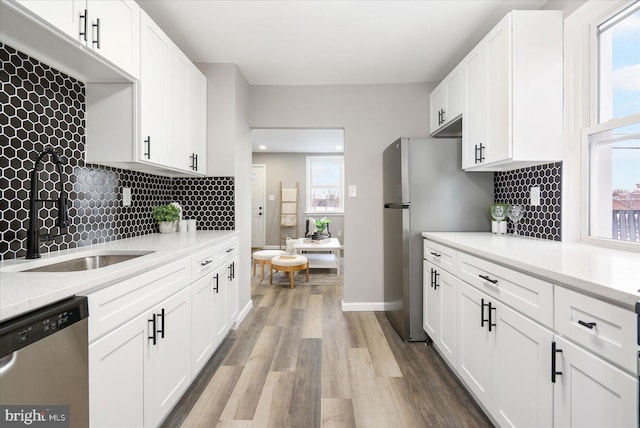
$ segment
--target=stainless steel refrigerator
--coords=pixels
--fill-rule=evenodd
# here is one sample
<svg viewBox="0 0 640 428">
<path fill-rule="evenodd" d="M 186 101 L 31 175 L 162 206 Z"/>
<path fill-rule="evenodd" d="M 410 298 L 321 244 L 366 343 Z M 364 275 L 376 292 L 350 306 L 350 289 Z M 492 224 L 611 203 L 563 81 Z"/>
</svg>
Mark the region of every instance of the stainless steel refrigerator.
<svg viewBox="0 0 640 428">
<path fill-rule="evenodd" d="M 386 313 L 393 326 L 404 339 L 410 341 L 425 341 L 427 336 L 423 329 L 423 293 L 422 283 L 423 239 L 421 233 L 427 231 L 490 231 L 489 206 L 493 201 L 493 173 L 465 172 L 461 170 L 461 143 L 458 139 L 400 138 L 383 151 L 384 243 L 384 292 Z"/>
</svg>

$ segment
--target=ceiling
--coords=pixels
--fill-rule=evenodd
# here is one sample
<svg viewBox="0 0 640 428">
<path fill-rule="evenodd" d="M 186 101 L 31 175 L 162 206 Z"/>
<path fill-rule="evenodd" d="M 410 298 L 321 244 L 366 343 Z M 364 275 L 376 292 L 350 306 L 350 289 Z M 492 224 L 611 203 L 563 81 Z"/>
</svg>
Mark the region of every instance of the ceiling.
<svg viewBox="0 0 640 428">
<path fill-rule="evenodd" d="M 251 133 L 252 141 L 252 152 L 257 153 L 344 153 L 344 131 L 341 129 L 252 129 Z"/>
<path fill-rule="evenodd" d="M 193 62 L 236 63 L 251 85 L 320 85 L 431 82 L 440 81 L 489 30 L 511 9 L 539 9 L 547 0 L 488 0 L 356 1 L 340 0 L 306 1 L 302 0 L 286 1 L 138 0 L 145 11 L 153 18 Z"/>
</svg>

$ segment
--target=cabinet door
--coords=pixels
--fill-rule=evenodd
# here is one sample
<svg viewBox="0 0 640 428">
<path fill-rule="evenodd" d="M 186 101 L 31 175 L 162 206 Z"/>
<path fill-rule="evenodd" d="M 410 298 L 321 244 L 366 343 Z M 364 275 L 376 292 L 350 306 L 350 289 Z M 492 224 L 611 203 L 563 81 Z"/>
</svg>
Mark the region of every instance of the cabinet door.
<svg viewBox="0 0 640 428">
<path fill-rule="evenodd" d="M 81 19 L 81 14 L 84 15 L 87 7 L 86 0 L 58 0 L 54 1 L 32 0 L 17 0 L 18 3 L 31 11 L 35 14 L 75 40 L 79 40 L 84 43 L 85 41 L 84 37 L 80 35 L 81 23 L 84 28 L 84 18 Z M 87 35 L 87 40 L 90 36 L 90 31 Z M 90 27 L 87 21 L 88 29 Z"/>
<path fill-rule="evenodd" d="M 135 77 L 139 77 L 140 59 L 140 8 L 136 2 L 131 0 L 112 0 L 108 1 L 98 0 L 87 0 L 90 26 L 88 45 L 102 56 Z"/>
<path fill-rule="evenodd" d="M 215 320 L 214 325 L 214 338 L 213 342 L 215 348 L 219 345 L 225 337 L 229 330 L 229 326 L 227 300 L 228 288 L 227 284 L 228 280 L 228 273 L 227 264 L 224 264 L 218 268 L 214 274 L 214 316 Z"/>
<path fill-rule="evenodd" d="M 208 274 L 192 284 L 191 289 L 192 310 L 191 325 L 191 369 L 192 377 L 195 377 L 206 363 L 215 350 L 213 343 L 214 335 L 214 283 L 215 279 L 212 274 Z"/>
<path fill-rule="evenodd" d="M 171 101 L 172 85 L 171 72 L 173 43 L 151 19 L 141 10 L 141 16 L 140 91 L 140 127 L 141 135 L 139 159 L 162 165 L 171 165 Z"/>
<path fill-rule="evenodd" d="M 228 266 L 230 273 L 228 277 L 228 285 L 227 302 L 229 326 L 230 328 L 234 323 L 237 318 L 238 314 L 238 277 L 239 257 L 235 256 L 231 261 Z"/>
<path fill-rule="evenodd" d="M 479 291 L 465 283 L 461 283 L 459 288 L 460 292 L 458 298 L 458 317 L 459 321 L 457 359 L 457 370 L 460 377 L 475 395 L 488 409 L 492 409 L 492 391 L 493 387 L 492 370 L 492 353 L 495 341 L 495 330 L 489 333 L 488 322 L 484 322 L 484 326 L 480 325 L 482 318 L 488 319 L 488 308 L 481 305 L 482 298 L 487 305 L 488 297 Z"/>
<path fill-rule="evenodd" d="M 440 303 L 440 329 L 437 345 L 441 355 L 445 357 L 454 368 L 456 366 L 457 334 L 457 305 L 458 291 L 460 280 L 439 268 L 436 270 L 438 275 L 435 279 L 438 286 L 436 290 L 439 295 L 438 299 Z"/>
<path fill-rule="evenodd" d="M 445 96 L 446 100 L 445 104 L 444 119 L 445 123 L 449 122 L 463 114 L 465 98 L 464 100 L 464 88 L 465 84 L 464 73 L 464 66 L 457 66 L 447 77 L 445 81 Z"/>
<path fill-rule="evenodd" d="M 190 122 L 189 79 L 191 62 L 177 47 L 174 51 L 172 63 L 172 90 L 173 96 L 171 104 L 172 112 L 173 128 L 172 135 L 173 147 L 172 166 L 187 171 L 191 171 L 191 160 L 190 156 L 193 154 Z"/>
<path fill-rule="evenodd" d="M 434 342 L 438 342 L 439 338 L 440 303 L 438 298 L 438 294 L 434 288 L 433 283 L 433 272 L 435 268 L 434 265 L 426 261 L 423 261 L 423 297 L 424 301 L 423 326 L 424 330 Z"/>
<path fill-rule="evenodd" d="M 444 83 L 441 83 L 430 93 L 429 98 L 429 133 L 435 132 L 443 124 L 441 114 L 445 107 L 445 92 Z"/>
<path fill-rule="evenodd" d="M 152 311 L 156 316 L 156 344 L 149 343 L 152 365 L 149 387 L 145 392 L 146 398 L 145 418 L 149 426 L 157 426 L 164 417 L 182 395 L 191 382 L 190 357 L 191 297 L 189 288 L 185 288 L 163 302 Z"/>
<path fill-rule="evenodd" d="M 195 171 L 202 174 L 206 174 L 207 160 L 206 145 L 207 147 L 207 79 L 194 64 L 190 64 L 189 85 L 189 127 L 191 135 L 191 150 L 195 155 Z"/>
<path fill-rule="evenodd" d="M 511 157 L 512 138 L 510 126 L 511 120 L 511 74 L 510 70 L 511 58 L 511 15 L 507 15 L 489 34 L 486 39 L 488 82 L 485 107 L 488 111 L 487 122 L 487 147 L 485 157 L 485 163 L 507 159 Z"/>
<path fill-rule="evenodd" d="M 553 333 L 502 304 L 499 304 L 493 314 L 496 321 L 497 340 L 494 355 L 494 398 L 495 408 L 491 410 L 499 425 L 505 427 L 551 427 L 553 422 L 553 388 L 550 377 L 551 365 L 551 343 L 553 339 Z"/>
<path fill-rule="evenodd" d="M 638 378 L 628 374 L 575 345 L 561 338 L 556 336 L 557 350 L 563 351 L 556 354 L 556 370 L 563 373 L 556 376 L 556 382 L 554 386 L 554 427 L 633 427 L 638 426 Z"/>
<path fill-rule="evenodd" d="M 466 107 L 463 126 L 462 153 L 462 169 L 472 167 L 482 162 L 476 152 L 481 146 L 485 147 L 487 143 L 487 55 L 486 45 L 484 42 L 479 45 L 470 53 L 465 62 L 466 74 Z"/>
<path fill-rule="evenodd" d="M 148 371 L 149 367 L 146 350 L 148 345 L 147 313 L 137 317 L 100 339 L 92 343 L 89 347 L 90 427 L 140 427 L 145 426 L 144 404 L 145 380 L 149 378 Z"/>
</svg>

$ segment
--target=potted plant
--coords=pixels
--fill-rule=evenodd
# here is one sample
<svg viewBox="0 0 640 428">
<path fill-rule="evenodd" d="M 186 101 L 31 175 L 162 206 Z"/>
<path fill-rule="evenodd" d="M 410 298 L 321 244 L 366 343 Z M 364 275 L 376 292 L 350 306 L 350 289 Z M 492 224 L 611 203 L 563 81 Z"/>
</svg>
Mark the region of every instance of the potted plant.
<svg viewBox="0 0 640 428">
<path fill-rule="evenodd" d="M 490 213 L 492 220 L 492 233 L 497 234 L 506 234 L 507 226 L 507 222 L 505 221 L 509 207 L 509 204 L 501 203 L 495 203 L 490 206 Z"/>
<path fill-rule="evenodd" d="M 159 228 L 160 233 L 168 233 L 173 232 L 175 222 L 179 220 L 180 216 L 180 210 L 176 206 L 172 205 L 161 205 L 154 208 L 152 214 L 153 218 L 158 222 Z"/>
<path fill-rule="evenodd" d="M 318 236 L 325 235 L 323 238 L 327 238 L 329 236 L 324 232 L 328 229 L 328 225 L 331 221 L 323 217 L 322 219 L 315 220 L 316 226 L 316 228 Z"/>
</svg>

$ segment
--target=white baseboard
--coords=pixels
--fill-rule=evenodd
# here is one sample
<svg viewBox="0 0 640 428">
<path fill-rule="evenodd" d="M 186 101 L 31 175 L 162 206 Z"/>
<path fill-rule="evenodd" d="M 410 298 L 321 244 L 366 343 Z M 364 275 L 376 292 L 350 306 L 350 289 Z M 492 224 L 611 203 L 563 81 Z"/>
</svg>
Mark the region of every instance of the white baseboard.
<svg viewBox="0 0 640 428">
<path fill-rule="evenodd" d="M 235 330 L 244 320 L 252 308 L 252 300 L 249 300 L 249 301 L 245 306 L 239 313 L 237 318 L 232 328 Z"/>
<path fill-rule="evenodd" d="M 342 301 L 342 312 L 361 311 L 384 311 L 386 307 L 385 302 L 363 302 L 347 303 Z"/>
</svg>

